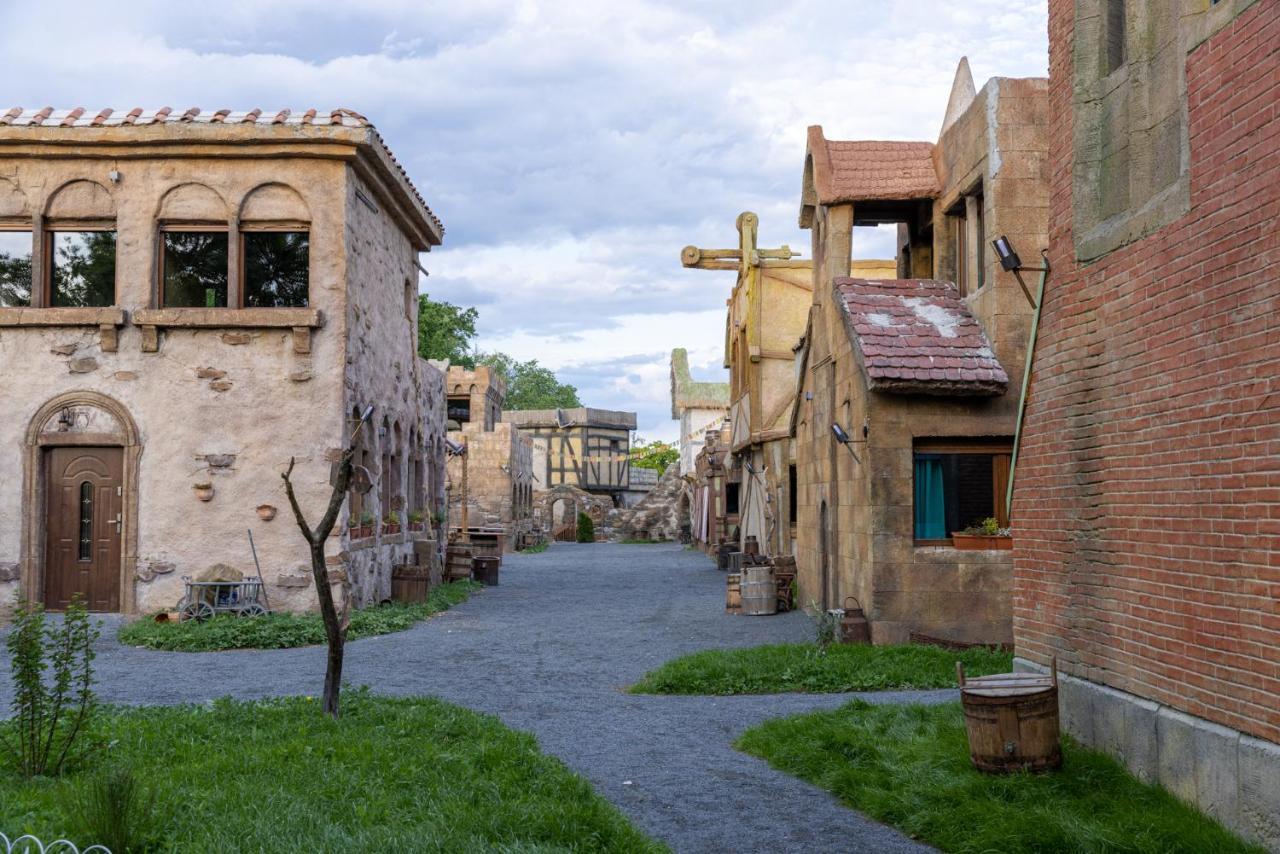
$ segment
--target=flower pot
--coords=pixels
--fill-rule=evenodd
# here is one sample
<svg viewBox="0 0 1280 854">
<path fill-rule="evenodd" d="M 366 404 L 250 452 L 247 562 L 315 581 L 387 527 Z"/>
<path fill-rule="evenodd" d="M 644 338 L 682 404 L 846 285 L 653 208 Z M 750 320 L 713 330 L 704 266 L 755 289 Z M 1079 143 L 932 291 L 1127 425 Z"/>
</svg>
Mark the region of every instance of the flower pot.
<svg viewBox="0 0 1280 854">
<path fill-rule="evenodd" d="M 391 535 L 400 533 L 401 529 L 401 525 L 398 523 L 383 523 L 383 535 Z"/>
<path fill-rule="evenodd" d="M 257 507 L 256 510 L 258 517 L 263 521 L 270 522 L 277 516 L 277 508 L 268 504 L 264 504 Z"/>
<path fill-rule="evenodd" d="M 205 502 L 211 501 L 214 496 L 215 492 L 211 483 L 199 483 L 193 485 L 193 491 L 198 500 Z"/>
<path fill-rule="evenodd" d="M 951 536 L 953 547 L 960 550 L 1010 550 L 1012 546 L 1012 537 L 1004 536 L 994 536 L 953 532 Z"/>
</svg>

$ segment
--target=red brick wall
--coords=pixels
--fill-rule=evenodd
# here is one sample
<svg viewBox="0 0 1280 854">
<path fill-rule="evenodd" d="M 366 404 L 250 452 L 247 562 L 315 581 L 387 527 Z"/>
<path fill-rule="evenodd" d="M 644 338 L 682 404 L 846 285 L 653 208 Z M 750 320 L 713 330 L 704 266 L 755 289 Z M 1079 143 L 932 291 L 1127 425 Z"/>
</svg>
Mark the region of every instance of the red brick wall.
<svg viewBox="0 0 1280 854">
<path fill-rule="evenodd" d="M 1056 654 L 1064 671 L 1131 692 L 1265 739 L 1280 741 L 1280 0 L 1260 1 L 1187 56 L 1191 210 L 1178 221 L 1087 266 L 1076 264 L 1072 233 L 1072 0 L 1050 0 L 1051 275 L 1047 290 L 1016 485 L 1014 629 L 1019 655 L 1041 662 Z"/>
</svg>

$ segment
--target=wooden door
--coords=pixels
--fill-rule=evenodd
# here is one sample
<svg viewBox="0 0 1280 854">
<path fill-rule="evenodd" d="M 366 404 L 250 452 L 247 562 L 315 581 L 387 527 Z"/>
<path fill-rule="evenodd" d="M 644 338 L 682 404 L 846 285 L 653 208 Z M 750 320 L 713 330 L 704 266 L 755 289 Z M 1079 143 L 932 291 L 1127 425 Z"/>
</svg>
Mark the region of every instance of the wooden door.
<svg viewBox="0 0 1280 854">
<path fill-rule="evenodd" d="M 121 514 L 123 507 L 123 448 L 58 447 L 47 453 L 46 483 L 47 487 L 45 579 L 44 603 L 48 609 L 63 610 L 77 594 L 91 611 L 118 611 L 120 606 L 121 566 Z"/>
</svg>

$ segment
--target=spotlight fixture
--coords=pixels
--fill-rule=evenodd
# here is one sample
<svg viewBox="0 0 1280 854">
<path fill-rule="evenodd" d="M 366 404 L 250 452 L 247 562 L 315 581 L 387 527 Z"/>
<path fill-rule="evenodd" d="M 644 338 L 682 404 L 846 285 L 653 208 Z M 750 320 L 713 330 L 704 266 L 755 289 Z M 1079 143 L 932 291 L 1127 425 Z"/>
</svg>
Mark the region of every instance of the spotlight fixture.
<svg viewBox="0 0 1280 854">
<path fill-rule="evenodd" d="M 1010 272 L 1021 269 L 1022 266 L 1021 259 L 1013 248 L 1007 236 L 1003 235 L 991 242 L 996 252 L 1002 267 L 1005 271 Z"/>
<path fill-rule="evenodd" d="M 1036 299 L 1031 294 L 1021 275 L 1022 270 L 1032 270 L 1048 274 L 1049 267 L 1047 255 L 1043 250 L 1041 254 L 1044 260 L 1044 267 L 1026 268 L 1007 236 L 1003 235 L 991 242 L 996 252 L 1002 269 L 1013 273 L 1033 309 L 1038 308 Z"/>
<path fill-rule="evenodd" d="M 846 447 L 855 461 L 860 465 L 861 463 L 860 459 L 852 447 L 852 440 L 844 429 L 838 423 L 833 422 L 831 426 L 832 431 L 837 441 Z"/>
</svg>

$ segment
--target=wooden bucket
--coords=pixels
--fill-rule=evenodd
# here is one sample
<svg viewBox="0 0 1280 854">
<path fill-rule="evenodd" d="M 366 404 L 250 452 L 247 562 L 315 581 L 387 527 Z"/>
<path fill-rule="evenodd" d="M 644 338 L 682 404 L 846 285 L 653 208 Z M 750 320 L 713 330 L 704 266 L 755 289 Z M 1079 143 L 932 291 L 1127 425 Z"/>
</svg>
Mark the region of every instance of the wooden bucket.
<svg viewBox="0 0 1280 854">
<path fill-rule="evenodd" d="M 427 569 L 412 565 L 394 567 L 391 579 L 391 600 L 395 602 L 421 603 L 425 602 L 430 591 L 430 573 Z"/>
<path fill-rule="evenodd" d="M 1036 772 L 1058 769 L 1062 763 L 1059 722 L 1056 657 L 1049 675 L 1030 673 L 1012 673 L 965 679 L 962 662 L 956 663 L 972 763 L 980 770 L 989 773 L 1007 773 L 1023 770 Z"/>
<path fill-rule="evenodd" d="M 740 585 L 741 612 L 746 615 L 771 615 L 777 613 L 777 594 L 771 566 L 749 566 L 744 568 Z"/>
<path fill-rule="evenodd" d="M 726 610 L 732 612 L 739 612 L 741 605 L 741 589 L 740 587 L 741 577 L 740 573 L 731 572 L 726 575 Z"/>
<path fill-rule="evenodd" d="M 501 561 L 500 557 L 489 555 L 475 556 L 472 561 L 473 567 L 472 572 L 473 578 L 487 586 L 498 586 Z"/>
<path fill-rule="evenodd" d="M 472 571 L 472 562 L 474 554 L 471 544 L 467 543 L 453 543 L 448 546 L 445 571 L 446 581 L 452 581 L 470 578 Z"/>
</svg>

